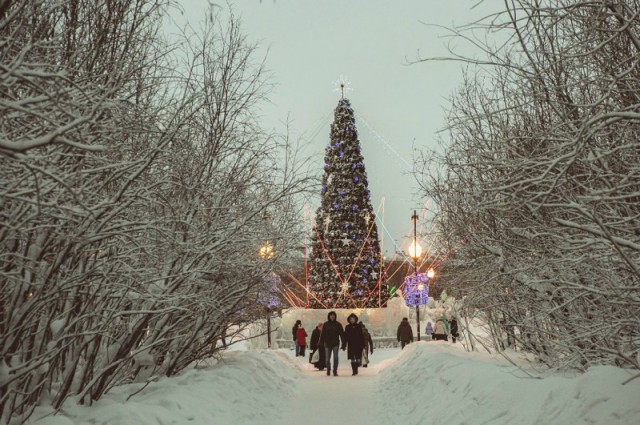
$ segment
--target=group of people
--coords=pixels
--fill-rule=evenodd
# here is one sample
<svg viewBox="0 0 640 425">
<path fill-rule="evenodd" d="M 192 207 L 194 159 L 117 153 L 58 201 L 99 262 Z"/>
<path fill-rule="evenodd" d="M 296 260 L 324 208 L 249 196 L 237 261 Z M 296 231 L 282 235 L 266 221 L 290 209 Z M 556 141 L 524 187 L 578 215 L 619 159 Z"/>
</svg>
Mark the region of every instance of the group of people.
<svg viewBox="0 0 640 425">
<path fill-rule="evenodd" d="M 369 360 L 369 354 L 373 354 L 373 342 L 370 334 L 364 324 L 358 321 L 358 317 L 353 313 L 348 316 L 345 328 L 338 320 L 335 311 L 330 311 L 326 322 L 317 324 L 311 335 L 310 346 L 311 351 L 309 360 L 318 370 L 325 370 L 328 377 L 333 370 L 333 376 L 337 376 L 339 360 L 338 356 L 340 348 L 347 351 L 347 358 L 351 361 L 352 376 L 357 375 L 359 366 L 367 367 Z M 450 334 L 454 344 L 458 336 L 458 327 L 457 320 L 453 317 L 450 322 L 444 314 L 436 320 L 435 328 L 430 321 L 426 327 L 426 334 L 431 335 L 432 339 L 447 341 Z M 302 325 L 301 320 L 297 320 L 292 330 L 293 341 L 295 342 L 296 356 L 305 356 L 307 332 Z M 408 318 L 404 317 L 397 329 L 397 339 L 402 349 L 408 344 L 414 341 L 413 332 Z"/>
<path fill-rule="evenodd" d="M 359 366 L 367 367 L 369 360 L 369 354 L 373 353 L 373 341 L 365 325 L 359 322 L 358 317 L 353 313 L 348 316 L 345 328 L 338 320 L 335 311 L 330 311 L 326 322 L 318 324 L 312 333 L 310 343 L 310 361 L 318 370 L 325 370 L 328 377 L 333 370 L 333 376 L 338 376 L 338 367 L 339 361 L 338 354 L 340 348 L 347 351 L 347 357 L 351 364 L 353 376 L 357 375 Z M 307 334 L 299 319 L 292 329 L 294 340 L 296 344 L 296 356 L 304 356 L 305 351 Z"/>
<path fill-rule="evenodd" d="M 431 335 L 432 340 L 441 340 L 448 341 L 448 336 L 451 335 L 454 344 L 459 336 L 457 319 L 452 318 L 450 322 L 444 314 L 436 320 L 435 328 L 429 320 L 426 326 L 425 332 L 427 335 Z M 402 350 L 409 343 L 414 341 L 413 332 L 408 320 L 408 318 L 404 317 L 397 329 L 397 340 L 401 345 Z"/>
</svg>

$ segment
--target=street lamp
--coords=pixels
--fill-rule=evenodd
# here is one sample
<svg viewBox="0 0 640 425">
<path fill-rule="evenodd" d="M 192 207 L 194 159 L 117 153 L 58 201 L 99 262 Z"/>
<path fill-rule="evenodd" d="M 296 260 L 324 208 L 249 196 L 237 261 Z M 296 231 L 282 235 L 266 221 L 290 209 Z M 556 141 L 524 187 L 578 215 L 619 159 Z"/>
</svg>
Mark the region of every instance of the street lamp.
<svg viewBox="0 0 640 425">
<path fill-rule="evenodd" d="M 271 310 L 273 301 L 271 298 L 270 294 L 266 294 L 264 300 L 262 300 L 267 312 L 267 342 L 268 348 L 271 348 L 271 326 L 270 322 Z M 259 250 L 259 255 L 263 261 L 273 258 L 274 253 L 273 247 L 269 241 L 265 241 Z M 268 282 L 266 283 L 271 283 L 275 286 L 277 282 Z M 269 287 L 266 292 L 268 292 L 274 288 Z"/>
<path fill-rule="evenodd" d="M 413 259 L 414 263 L 414 271 L 416 278 L 418 275 L 418 266 L 417 262 L 422 252 L 422 248 L 420 246 L 417 242 L 417 224 L 418 216 L 416 211 L 414 209 L 414 213 L 411 219 L 413 220 L 414 228 L 414 235 L 413 242 L 409 249 L 409 256 Z M 416 303 L 416 309 L 417 341 L 420 341 L 420 324 L 419 305 L 420 304 Z M 417 288 L 421 293 L 424 289 L 424 286 L 421 282 Z"/>
<path fill-rule="evenodd" d="M 271 309 L 273 306 L 273 300 L 271 294 L 267 293 L 265 296 L 264 305 L 266 309 L 267 315 L 267 343 L 269 350 L 271 347 L 271 325 L 270 321 L 271 315 Z M 263 242 L 263 243 L 259 250 L 259 255 L 263 261 L 271 259 L 274 255 L 274 249 L 271 243 L 268 240 Z M 271 220 L 270 214 L 265 210 L 262 218 L 264 222 Z M 274 281 L 271 285 L 275 287 L 279 282 Z M 267 292 L 274 290 L 270 286 Z M 273 273 L 273 274 L 279 281 L 279 277 Z M 271 277 L 270 275 L 267 276 Z"/>
</svg>

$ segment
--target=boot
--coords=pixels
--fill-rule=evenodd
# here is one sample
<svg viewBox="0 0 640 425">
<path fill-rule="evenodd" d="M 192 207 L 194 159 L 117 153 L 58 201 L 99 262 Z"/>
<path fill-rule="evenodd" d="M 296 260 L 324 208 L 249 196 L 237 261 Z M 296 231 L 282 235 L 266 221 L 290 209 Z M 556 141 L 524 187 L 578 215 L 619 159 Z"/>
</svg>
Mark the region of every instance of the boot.
<svg viewBox="0 0 640 425">
<path fill-rule="evenodd" d="M 351 363 L 352 369 L 352 376 L 358 375 L 357 374 L 357 365 L 355 363 Z"/>
<path fill-rule="evenodd" d="M 358 367 L 359 367 L 358 363 L 355 363 L 354 369 L 355 371 L 355 375 L 358 375 Z"/>
<path fill-rule="evenodd" d="M 330 372 L 331 374 L 330 369 L 331 368 L 327 368 L 326 375 L 329 376 L 330 376 Z"/>
</svg>

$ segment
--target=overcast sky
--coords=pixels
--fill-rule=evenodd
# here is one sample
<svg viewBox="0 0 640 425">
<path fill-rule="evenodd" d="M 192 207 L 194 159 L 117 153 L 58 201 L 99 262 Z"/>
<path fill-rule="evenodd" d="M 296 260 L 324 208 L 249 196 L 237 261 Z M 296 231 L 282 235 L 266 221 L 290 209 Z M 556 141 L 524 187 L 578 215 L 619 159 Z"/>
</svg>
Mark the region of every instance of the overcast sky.
<svg viewBox="0 0 640 425">
<path fill-rule="evenodd" d="M 410 242 L 404 238 L 412 233 L 411 215 L 414 209 L 421 210 L 427 200 L 419 196 L 417 185 L 411 174 L 415 148 L 436 147 L 437 132 L 444 126 L 444 111 L 449 95 L 461 84 L 462 64 L 454 62 L 407 64 L 419 54 L 423 56 L 446 56 L 446 31 L 424 23 L 448 26 L 465 24 L 482 16 L 491 0 L 482 4 L 483 10 L 473 7 L 478 1 L 448 0 L 229 0 L 235 13 L 241 17 L 243 29 L 250 41 L 259 42 L 275 87 L 270 97 L 271 103 L 263 108 L 263 125 L 283 132 L 287 114 L 292 121 L 294 136 L 303 136 L 308 143 L 307 152 L 317 159 L 319 176 L 322 172 L 324 148 L 329 144 L 329 129 L 340 94 L 335 89 L 338 78 L 342 76 L 350 81 L 352 90 L 346 94 L 356 113 L 356 122 L 368 176 L 374 209 L 378 209 L 384 196 L 384 216 L 380 211 L 379 218 L 385 226 L 384 252 L 389 253 L 396 249 L 391 238 L 404 250 Z M 208 0 L 180 0 L 185 16 L 192 26 L 197 27 L 208 4 Z M 318 204 L 320 187 L 312 206 L 314 211 Z M 227 3 L 219 2 L 222 8 L 227 10 Z"/>
</svg>

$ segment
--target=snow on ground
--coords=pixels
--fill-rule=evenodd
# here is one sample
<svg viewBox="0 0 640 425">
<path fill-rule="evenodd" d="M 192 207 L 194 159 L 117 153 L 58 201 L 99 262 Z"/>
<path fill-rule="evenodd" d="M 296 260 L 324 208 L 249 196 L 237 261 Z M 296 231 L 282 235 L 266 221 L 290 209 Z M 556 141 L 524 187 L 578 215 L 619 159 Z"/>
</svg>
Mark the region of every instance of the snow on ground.
<svg viewBox="0 0 640 425">
<path fill-rule="evenodd" d="M 38 425 L 130 424 L 141 425 L 195 424 L 240 425 L 246 424 L 307 425 L 341 423 L 375 425 L 400 424 L 404 425 L 438 423 L 450 425 L 511 424 L 525 425 L 530 424 L 578 424 L 635 425 L 640 423 L 640 378 L 621 386 L 633 373 L 613 367 L 597 367 L 582 375 L 571 377 L 552 374 L 541 379 L 532 378 L 504 360 L 484 353 L 468 353 L 448 342 L 428 342 L 412 343 L 402 351 L 398 348 L 375 350 L 369 368 L 361 368 L 358 376 L 353 378 L 344 351 L 340 352 L 339 377 L 327 376 L 307 363 L 308 356 L 295 358 L 292 350 L 264 350 L 227 352 L 222 362 L 204 369 L 191 369 L 180 376 L 153 383 L 125 403 L 128 394 L 140 388 L 140 384 L 125 386 L 112 391 L 92 407 L 79 407 L 68 401 L 61 416 L 46 416 L 32 422 Z M 43 408 L 36 413 L 42 417 L 48 412 Z"/>
</svg>

